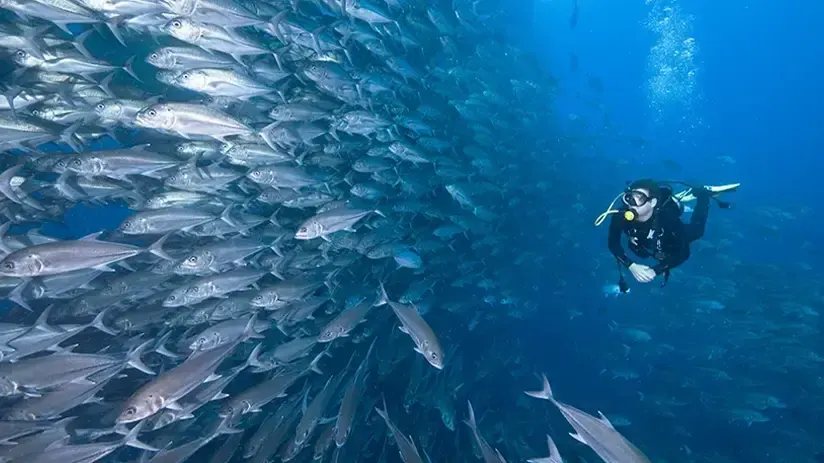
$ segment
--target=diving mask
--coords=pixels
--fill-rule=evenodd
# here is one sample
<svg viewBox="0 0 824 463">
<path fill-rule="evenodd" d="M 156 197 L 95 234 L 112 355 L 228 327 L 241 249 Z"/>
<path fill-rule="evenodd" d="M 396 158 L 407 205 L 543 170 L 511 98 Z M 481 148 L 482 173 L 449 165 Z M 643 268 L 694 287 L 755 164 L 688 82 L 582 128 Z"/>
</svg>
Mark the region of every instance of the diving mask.
<svg viewBox="0 0 824 463">
<path fill-rule="evenodd" d="M 646 194 L 642 191 L 636 190 L 629 190 L 622 195 L 622 199 L 623 203 L 629 207 L 639 207 L 643 206 L 649 202 L 652 198 Z"/>
</svg>

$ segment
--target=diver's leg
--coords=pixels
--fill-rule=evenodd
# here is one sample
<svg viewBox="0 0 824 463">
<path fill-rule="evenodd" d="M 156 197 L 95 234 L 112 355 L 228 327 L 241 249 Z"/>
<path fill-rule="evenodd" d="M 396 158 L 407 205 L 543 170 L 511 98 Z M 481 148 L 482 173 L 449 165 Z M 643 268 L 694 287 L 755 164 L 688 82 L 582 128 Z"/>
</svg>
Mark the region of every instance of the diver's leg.
<svg viewBox="0 0 824 463">
<path fill-rule="evenodd" d="M 699 192 L 695 192 L 696 196 L 696 205 L 691 215 L 690 222 L 687 227 L 687 234 L 688 242 L 691 242 L 701 238 L 704 234 L 711 200 L 711 192 L 705 189 L 701 189 Z"/>
</svg>

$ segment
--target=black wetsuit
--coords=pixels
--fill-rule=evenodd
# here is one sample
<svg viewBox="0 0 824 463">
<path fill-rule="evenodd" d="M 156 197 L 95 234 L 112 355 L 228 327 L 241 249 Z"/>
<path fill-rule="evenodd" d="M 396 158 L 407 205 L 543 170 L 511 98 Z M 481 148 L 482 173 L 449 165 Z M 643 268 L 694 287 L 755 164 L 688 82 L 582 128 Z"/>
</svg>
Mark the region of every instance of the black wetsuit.
<svg viewBox="0 0 824 463">
<path fill-rule="evenodd" d="M 608 247 L 611 252 L 622 265 L 629 267 L 633 262 L 628 257 L 621 244 L 621 234 L 626 233 L 629 238 L 629 249 L 641 258 L 655 258 L 659 263 L 651 268 L 659 275 L 663 274 L 686 261 L 690 255 L 689 244 L 704 235 L 711 197 L 711 192 L 702 189 L 692 191 L 696 196 L 696 205 L 688 224 L 683 223 L 680 218 L 682 211 L 680 206 L 674 199 L 659 199 L 659 203 L 652 217 L 645 222 L 628 221 L 623 217 L 627 207 L 620 209 L 620 213 L 614 214 L 611 219 L 608 240 Z"/>
</svg>

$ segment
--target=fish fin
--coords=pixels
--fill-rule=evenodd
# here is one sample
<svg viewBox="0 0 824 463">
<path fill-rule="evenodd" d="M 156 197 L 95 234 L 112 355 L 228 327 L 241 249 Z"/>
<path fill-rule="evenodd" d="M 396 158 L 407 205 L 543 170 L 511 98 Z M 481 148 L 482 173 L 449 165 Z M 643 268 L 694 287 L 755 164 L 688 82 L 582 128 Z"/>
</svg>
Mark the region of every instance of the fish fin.
<svg viewBox="0 0 824 463">
<path fill-rule="evenodd" d="M 600 416 L 599 422 L 600 421 L 603 423 L 611 429 L 615 429 L 614 427 L 608 419 L 602 412 L 598 411 L 598 415 Z"/>
<path fill-rule="evenodd" d="M 162 247 L 165 242 L 174 232 L 170 232 L 159 239 L 149 246 L 147 251 L 165 260 L 172 261 L 175 260 L 165 252 Z"/>
<path fill-rule="evenodd" d="M 84 124 L 84 120 L 78 120 L 70 126 L 63 130 L 60 134 L 59 139 L 73 150 L 78 153 L 82 152 L 82 148 L 81 145 L 77 144 L 78 139 L 76 135 L 76 131 Z"/>
<path fill-rule="evenodd" d="M 231 213 L 235 206 L 235 204 L 229 204 L 223 211 L 219 218 L 229 225 L 236 228 L 240 228 L 236 221 L 231 217 Z"/>
<path fill-rule="evenodd" d="M 112 91 L 109 86 L 116 72 L 113 72 L 108 74 L 102 79 L 98 85 L 102 91 L 103 91 L 111 98 L 116 98 L 116 95 Z"/>
<path fill-rule="evenodd" d="M 576 440 L 583 444 L 588 445 L 584 438 L 579 434 L 577 433 L 569 433 L 570 436 Z"/>
<path fill-rule="evenodd" d="M 178 403 L 173 401 L 166 404 L 165 408 L 176 411 L 180 411 L 183 410 L 182 406 Z"/>
<path fill-rule="evenodd" d="M 10 254 L 14 251 L 7 246 L 5 237 L 11 225 L 10 221 L 0 225 L 0 249 L 6 254 Z"/>
<path fill-rule="evenodd" d="M 306 411 L 308 407 L 308 398 L 310 390 L 310 388 L 307 388 L 302 401 L 301 408 L 304 415 L 306 414 Z"/>
<path fill-rule="evenodd" d="M 385 289 L 383 282 L 381 281 L 379 284 L 379 297 L 377 301 L 375 302 L 373 306 L 380 306 L 388 304 L 390 301 L 389 297 L 386 292 Z"/>
<path fill-rule="evenodd" d="M 89 386 L 93 386 L 99 384 L 92 381 L 87 378 L 80 378 L 69 382 L 72 384 L 83 385 Z"/>
<path fill-rule="evenodd" d="M 104 231 L 99 231 L 101 232 L 96 232 L 85 236 L 80 238 L 79 239 L 79 240 L 92 241 L 96 241 L 98 237 L 102 235 Z"/>
<path fill-rule="evenodd" d="M 165 345 L 172 333 L 172 331 L 169 331 L 163 336 L 158 340 L 154 351 L 159 354 L 169 358 L 175 359 L 180 358 L 180 355 L 174 353 L 168 350 Z"/>
<path fill-rule="evenodd" d="M 331 357 L 328 351 L 329 349 L 328 347 L 315 357 L 310 364 L 310 370 L 318 374 L 323 375 L 323 372 L 319 369 L 318 364 L 321 359 L 325 356 Z"/>
<path fill-rule="evenodd" d="M 105 325 L 103 321 L 104 319 L 109 313 L 112 307 L 110 306 L 100 312 L 88 326 L 89 327 L 93 327 L 100 331 L 113 336 L 117 335 L 117 332 L 116 332 Z"/>
<path fill-rule="evenodd" d="M 33 312 L 33 310 L 25 300 L 23 296 L 23 291 L 28 285 L 30 281 L 29 279 L 26 279 L 18 285 L 12 290 L 8 296 L 8 299 L 14 302 L 22 307 L 29 312 Z"/>
<path fill-rule="evenodd" d="M 259 357 L 261 351 L 263 347 L 262 343 L 258 343 L 249 355 L 246 361 L 246 364 L 251 367 L 258 368 L 264 368 L 265 366 L 260 362 Z"/>
<path fill-rule="evenodd" d="M 140 422 L 129 431 L 123 439 L 123 445 L 145 450 L 152 451 L 158 451 L 158 449 L 142 442 L 137 439 L 140 432 L 144 425 L 145 425 L 146 421 L 145 420 Z"/>
<path fill-rule="evenodd" d="M 473 432 L 473 433 L 477 432 L 477 425 L 474 410 L 472 406 L 471 401 L 467 400 L 468 410 L 468 418 L 464 422 Z"/>
<path fill-rule="evenodd" d="M 543 386 L 541 391 L 525 391 L 525 394 L 532 397 L 547 400 L 553 400 L 553 394 L 549 383 L 547 378 L 545 374 L 542 374 L 542 378 Z"/>
<path fill-rule="evenodd" d="M 52 23 L 54 24 L 63 31 L 70 36 L 73 36 L 73 34 L 69 28 L 68 29 L 68 24 L 72 22 L 70 21 L 54 21 L 53 19 Z"/>
<path fill-rule="evenodd" d="M 558 452 L 557 448 L 549 435 L 547 435 L 549 450 L 549 456 L 541 458 L 527 459 L 527 463 L 555 463 L 561 461 L 558 454 L 556 459 L 556 456 Z"/>
<path fill-rule="evenodd" d="M 39 316 L 32 327 L 32 330 L 36 328 L 53 333 L 62 333 L 66 331 L 60 327 L 54 327 L 48 324 L 48 318 L 54 306 L 55 305 L 49 305 Z"/>
<path fill-rule="evenodd" d="M 141 356 L 149 345 L 154 343 L 154 339 L 150 339 L 129 351 L 127 355 L 127 364 L 132 367 L 140 371 L 153 376 L 157 374 L 142 361 Z"/>
<path fill-rule="evenodd" d="M 88 50 L 85 45 L 85 42 L 88 38 L 91 35 L 95 32 L 95 28 L 91 28 L 86 31 L 76 36 L 73 41 L 73 45 L 77 51 L 87 58 L 94 59 L 94 57 Z"/>
</svg>

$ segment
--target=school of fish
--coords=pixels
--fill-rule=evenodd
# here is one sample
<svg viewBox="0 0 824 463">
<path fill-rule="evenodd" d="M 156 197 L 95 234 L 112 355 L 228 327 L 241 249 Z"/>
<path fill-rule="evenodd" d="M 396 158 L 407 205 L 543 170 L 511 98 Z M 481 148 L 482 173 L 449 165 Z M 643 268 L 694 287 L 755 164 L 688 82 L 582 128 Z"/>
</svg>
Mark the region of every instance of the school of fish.
<svg viewBox="0 0 824 463">
<path fill-rule="evenodd" d="M 0 182 L 0 285 L 11 307 L 0 326 L 0 461 L 26 463 L 352 461 L 503 461 L 562 462 L 556 444 L 547 436 L 549 457 L 540 457 L 519 437 L 481 422 L 472 405 L 513 407 L 519 397 L 473 395 L 472 382 L 506 371 L 518 378 L 535 378 L 502 333 L 508 320 L 521 320 L 537 310 L 537 304 L 519 299 L 520 288 L 538 281 L 492 263 L 504 259 L 523 269 L 544 258 L 528 252 L 527 240 L 544 232 L 526 227 L 516 211 L 539 206 L 549 184 L 538 163 L 550 156 L 557 141 L 547 135 L 554 84 L 529 55 L 506 43 L 498 32 L 501 13 L 479 1 L 321 0 L 0 0 L 0 47 L 8 58 L 0 99 L 0 146 L 4 152 Z M 552 401 L 576 431 L 575 437 L 608 463 L 648 462 L 643 453 L 620 435 L 608 421 L 556 401 L 545 377 L 542 391 L 527 394 Z M 117 228 L 61 240 L 38 231 L 43 224 L 58 222 L 76 206 L 125 205 L 129 214 Z M 528 404 L 520 406 L 540 429 L 544 415 Z M 474 334 L 479 345 L 461 345 Z"/>
</svg>

